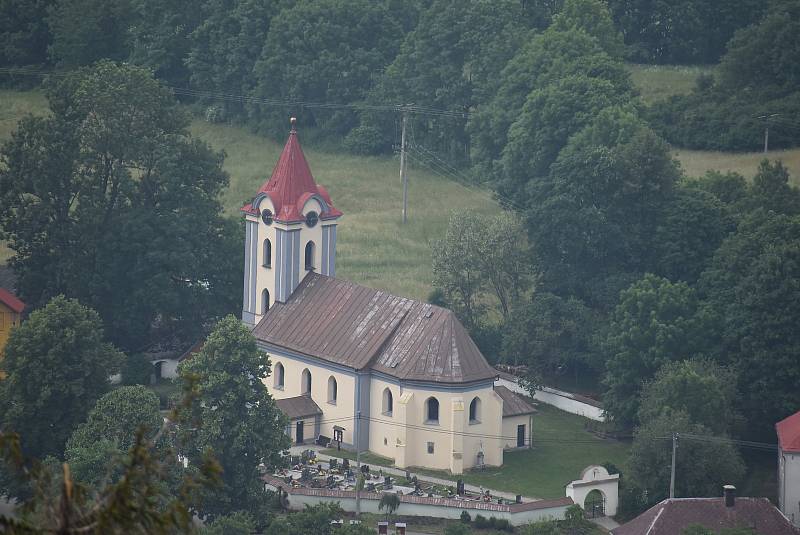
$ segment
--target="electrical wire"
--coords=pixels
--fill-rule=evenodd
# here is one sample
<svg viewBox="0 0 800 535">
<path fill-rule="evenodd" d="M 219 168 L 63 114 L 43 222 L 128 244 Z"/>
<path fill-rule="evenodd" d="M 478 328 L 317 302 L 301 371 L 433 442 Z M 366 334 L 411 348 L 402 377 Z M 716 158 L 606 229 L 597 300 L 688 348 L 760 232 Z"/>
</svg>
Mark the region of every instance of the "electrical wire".
<svg viewBox="0 0 800 535">
<path fill-rule="evenodd" d="M 459 112 L 441 109 L 423 105 L 390 105 L 370 104 L 365 102 L 355 103 L 336 103 L 301 100 L 285 100 L 216 91 L 209 91 L 161 84 L 177 95 L 245 103 L 259 104 L 282 107 L 294 107 L 314 109 L 344 109 L 370 111 L 396 112 L 405 111 L 412 114 L 439 117 L 447 117 L 464 119 L 468 118 L 468 111 Z M 4 67 L 0 69 L 0 74 L 17 75 L 65 77 L 67 73 L 27 68 L 12 68 Z"/>
</svg>

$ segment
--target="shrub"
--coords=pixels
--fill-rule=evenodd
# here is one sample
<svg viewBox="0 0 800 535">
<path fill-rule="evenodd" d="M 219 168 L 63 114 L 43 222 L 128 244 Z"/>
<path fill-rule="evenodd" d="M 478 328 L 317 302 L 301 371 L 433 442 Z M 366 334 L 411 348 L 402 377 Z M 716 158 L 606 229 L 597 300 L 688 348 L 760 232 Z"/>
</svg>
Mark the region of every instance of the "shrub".
<svg viewBox="0 0 800 535">
<path fill-rule="evenodd" d="M 122 384 L 129 386 L 136 385 L 146 385 L 150 384 L 151 375 L 153 371 L 153 367 L 150 361 L 140 354 L 127 355 L 123 364 L 121 375 L 122 375 Z"/>
<path fill-rule="evenodd" d="M 469 513 L 465 510 L 461 512 L 460 518 L 461 522 L 465 523 L 467 524 L 471 522 L 471 517 Z"/>
<path fill-rule="evenodd" d="M 479 514 L 478 513 L 475 517 L 474 522 L 475 527 L 479 529 L 485 529 L 489 527 L 489 522 L 487 518 Z"/>
<path fill-rule="evenodd" d="M 469 535 L 471 532 L 470 528 L 462 523 L 450 523 L 445 527 L 444 531 L 444 535 Z"/>
<path fill-rule="evenodd" d="M 375 155 L 387 152 L 390 147 L 382 132 L 375 127 L 362 125 L 352 129 L 343 141 L 344 148 L 349 152 L 359 155 Z"/>
<path fill-rule="evenodd" d="M 489 526 L 490 528 L 502 531 L 514 531 L 508 520 L 494 517 L 489 517 Z"/>
</svg>

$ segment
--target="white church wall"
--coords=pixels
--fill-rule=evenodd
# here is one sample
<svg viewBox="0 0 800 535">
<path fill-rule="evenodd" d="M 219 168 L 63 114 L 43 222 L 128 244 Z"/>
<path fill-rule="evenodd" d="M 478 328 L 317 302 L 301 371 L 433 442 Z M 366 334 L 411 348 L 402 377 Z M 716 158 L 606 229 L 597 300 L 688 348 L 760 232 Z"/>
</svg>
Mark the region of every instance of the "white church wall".
<svg viewBox="0 0 800 535">
<path fill-rule="evenodd" d="M 796 526 L 800 527 L 800 454 L 796 454 L 788 452 L 779 451 L 778 459 L 779 467 L 779 475 L 778 488 L 779 496 L 779 508 L 788 519 Z"/>
<path fill-rule="evenodd" d="M 487 518 L 493 517 L 508 520 L 513 526 L 520 526 L 544 520 L 563 520 L 567 509 L 572 505 L 572 501 L 568 499 L 545 500 L 520 504 L 504 504 L 477 502 L 460 502 L 450 499 L 407 496 L 400 496 L 400 506 L 397 512 L 404 516 L 413 516 L 459 520 L 463 510 L 467 512 L 474 518 L 478 513 Z M 351 512 L 356 510 L 355 492 L 349 491 L 332 491 L 325 489 L 288 489 L 283 481 L 272 478 L 264 484 L 266 489 L 274 491 L 280 490 L 284 492 L 290 510 L 303 510 L 308 506 L 314 506 L 318 504 L 336 502 L 344 511 Z M 360 510 L 365 513 L 384 514 L 378 507 L 381 495 L 373 492 L 362 492 L 360 498 Z"/>
<path fill-rule="evenodd" d="M 604 408 L 587 403 L 576 398 L 574 394 L 545 386 L 541 389 L 536 391 L 535 400 L 550 405 L 554 406 L 566 412 L 579 415 L 597 421 L 605 421 Z M 530 394 L 515 381 L 501 377 L 495 384 L 506 387 L 512 391 L 526 396 Z"/>
</svg>

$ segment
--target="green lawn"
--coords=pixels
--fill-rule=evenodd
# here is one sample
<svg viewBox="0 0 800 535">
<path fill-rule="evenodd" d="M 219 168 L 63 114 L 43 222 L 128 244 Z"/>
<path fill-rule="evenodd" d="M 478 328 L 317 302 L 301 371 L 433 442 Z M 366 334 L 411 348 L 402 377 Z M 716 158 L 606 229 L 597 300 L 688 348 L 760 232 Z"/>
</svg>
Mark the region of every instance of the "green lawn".
<svg viewBox="0 0 800 535">
<path fill-rule="evenodd" d="M 537 408 L 538 412 L 534 417 L 534 448 L 527 450 L 505 452 L 504 465 L 499 468 L 487 468 L 483 471 L 471 470 L 461 476 L 468 484 L 539 498 L 563 498 L 565 484 L 579 478 L 581 471 L 589 465 L 611 462 L 625 472 L 629 447 L 628 443 L 599 438 L 584 429 L 588 419 L 568 413 L 547 405 L 539 404 Z M 412 468 L 414 472 L 455 481 L 458 477 L 442 471 Z M 384 458 L 370 454 L 362 454 L 362 462 L 377 466 L 391 466 Z M 324 453 L 354 459 L 354 453 L 327 449 Z"/>
<path fill-rule="evenodd" d="M 430 291 L 432 280 L 430 242 L 443 236 L 450 214 L 455 211 L 479 218 L 498 213 L 500 209 L 486 190 L 474 191 L 412 165 L 409 170 L 409 223 L 401 225 L 401 208 L 402 202 L 398 159 L 391 157 L 362 157 L 324 151 L 305 146 L 305 152 L 317 182 L 327 187 L 336 206 L 344 212 L 338 234 L 337 275 L 358 283 L 414 298 L 426 299 Z M 192 133 L 227 153 L 224 166 L 231 176 L 231 184 L 223 199 L 227 215 L 239 217 L 239 207 L 252 198 L 257 189 L 270 175 L 284 142 L 275 142 L 252 134 L 243 128 L 211 124 L 196 119 L 191 126 Z M 45 113 L 46 102 L 40 92 L 0 91 L 0 142 L 8 139 L 19 118 L 28 112 Z M 0 263 L 9 256 L 8 250 L 0 244 Z M 299 127 L 301 140 L 304 132 Z"/>
<path fill-rule="evenodd" d="M 714 68 L 709 66 L 650 65 L 642 64 L 628 64 L 634 84 L 637 86 L 645 103 L 650 104 L 674 95 L 689 93 L 695 85 L 695 81 L 700 74 L 711 73 Z"/>
</svg>

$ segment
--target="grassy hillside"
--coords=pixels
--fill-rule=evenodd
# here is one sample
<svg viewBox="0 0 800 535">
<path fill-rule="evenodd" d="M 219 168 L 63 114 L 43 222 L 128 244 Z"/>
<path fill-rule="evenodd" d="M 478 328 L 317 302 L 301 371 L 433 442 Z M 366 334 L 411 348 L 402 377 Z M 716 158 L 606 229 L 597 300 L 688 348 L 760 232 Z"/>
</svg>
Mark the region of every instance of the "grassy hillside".
<svg viewBox="0 0 800 535">
<path fill-rule="evenodd" d="M 402 193 L 397 159 L 391 157 L 367 158 L 321 151 L 305 146 L 305 152 L 317 182 L 327 187 L 336 206 L 344 212 L 338 235 L 337 275 L 373 287 L 416 298 L 426 298 L 431 288 L 431 266 L 430 241 L 443 236 L 451 212 L 455 210 L 470 217 L 482 217 L 499 212 L 499 208 L 487 191 L 473 191 L 419 168 L 411 167 L 409 171 L 409 224 L 401 225 Z M 241 128 L 211 124 L 198 120 L 191 125 L 192 134 L 227 152 L 225 168 L 231 175 L 231 186 L 224 196 L 223 202 L 228 215 L 239 217 L 238 209 L 269 176 L 283 145 L 254 135 Z M 28 113 L 46 113 L 46 102 L 40 92 L 0 91 L 0 142 L 9 138 L 19 118 Z M 0 246 L 0 261 L 5 261 L 9 254 L 6 248 Z"/>
<path fill-rule="evenodd" d="M 696 78 L 701 74 L 712 72 L 712 67 L 700 66 L 684 66 L 628 64 L 629 69 L 634 83 L 640 91 L 643 100 L 648 104 L 676 95 L 689 93 L 695 85 Z"/>
<path fill-rule="evenodd" d="M 790 172 L 790 180 L 796 186 L 800 186 L 800 148 L 770 151 L 766 156 L 763 152 L 737 153 L 730 153 L 711 151 L 699 151 L 684 149 L 676 149 L 675 155 L 688 176 L 702 176 L 707 170 L 712 169 L 724 172 L 733 171 L 741 174 L 749 179 L 754 176 L 760 163 L 765 157 L 771 160 L 781 160 Z"/>
<path fill-rule="evenodd" d="M 689 93 L 694 86 L 696 79 L 700 74 L 712 72 L 713 66 L 680 66 L 628 64 L 633 80 L 645 102 L 651 104 L 674 95 Z M 747 178 L 752 178 L 765 155 L 761 152 L 743 153 L 730 153 L 710 151 L 699 151 L 683 149 L 677 149 L 674 154 L 680 162 L 686 174 L 690 176 L 701 176 L 708 170 L 712 169 L 725 172 L 730 171 L 738 172 Z M 788 167 L 794 184 L 800 186 L 800 149 L 771 151 L 766 157 L 773 160 L 780 159 Z"/>
</svg>

